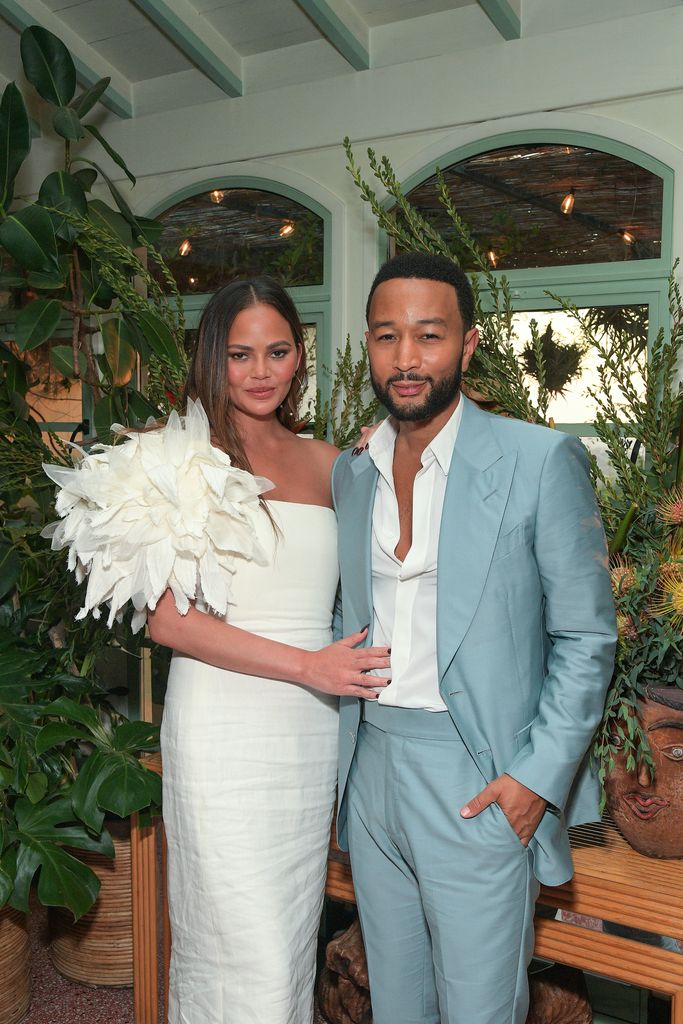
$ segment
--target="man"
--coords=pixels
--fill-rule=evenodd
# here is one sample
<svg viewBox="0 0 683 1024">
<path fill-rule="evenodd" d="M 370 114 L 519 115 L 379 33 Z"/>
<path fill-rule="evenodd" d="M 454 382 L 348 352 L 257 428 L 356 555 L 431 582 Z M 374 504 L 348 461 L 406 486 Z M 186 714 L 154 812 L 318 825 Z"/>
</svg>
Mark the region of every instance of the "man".
<svg viewBox="0 0 683 1024">
<path fill-rule="evenodd" d="M 563 433 L 485 413 L 460 393 L 460 382 L 478 343 L 471 286 L 463 272 L 446 258 L 409 254 L 389 260 L 374 279 L 367 305 L 367 341 L 373 387 L 390 415 L 363 449 L 341 455 L 334 468 L 333 491 L 339 522 L 343 630 L 346 634 L 371 622 L 368 643 L 391 646 L 391 682 L 374 700 L 341 699 L 339 843 L 349 847 L 368 962 L 374 1024 L 524 1024 L 528 1002 L 526 970 L 533 948 L 533 911 L 539 883 L 562 884 L 573 873 L 566 825 L 598 818 L 598 791 L 585 754 L 601 713 L 612 666 L 616 635 L 604 537 L 582 445 Z"/>
</svg>

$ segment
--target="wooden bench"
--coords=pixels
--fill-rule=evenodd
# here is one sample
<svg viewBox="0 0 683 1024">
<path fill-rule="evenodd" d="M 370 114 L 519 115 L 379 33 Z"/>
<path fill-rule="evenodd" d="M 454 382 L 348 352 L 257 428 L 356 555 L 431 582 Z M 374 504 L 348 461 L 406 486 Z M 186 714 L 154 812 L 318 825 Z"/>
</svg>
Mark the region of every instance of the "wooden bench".
<svg viewBox="0 0 683 1024">
<path fill-rule="evenodd" d="M 586 825 L 570 830 L 575 869 L 574 879 L 559 888 L 542 888 L 538 903 L 543 905 L 683 940 L 683 861 L 646 858 L 630 849 L 611 823 Z M 539 957 L 574 967 L 671 997 L 671 1024 L 683 1024 L 683 954 L 600 931 L 590 930 L 568 921 L 537 916 L 535 952 Z M 133 816 L 132 845 L 135 1023 L 157 1024 L 159 1004 L 159 946 L 163 958 L 162 975 L 167 994 L 170 941 L 164 883 L 158 872 L 160 824 L 144 826 Z M 333 834 L 329 852 L 326 894 L 332 899 L 355 903 L 352 876 L 347 854 L 339 850 Z M 156 754 L 147 762 L 152 769 L 161 771 L 160 757 Z"/>
<path fill-rule="evenodd" d="M 544 906 L 600 919 L 683 941 L 683 861 L 647 858 L 632 850 L 610 822 L 580 826 L 570 830 L 575 872 L 573 879 L 561 887 L 542 887 L 538 903 Z M 535 953 L 539 957 L 584 970 L 671 997 L 671 1024 L 683 1024 L 683 954 L 603 932 L 588 929 L 567 921 L 537 915 Z M 327 895 L 333 899 L 355 902 L 349 856 L 338 849 L 333 837 L 328 864 Z"/>
</svg>

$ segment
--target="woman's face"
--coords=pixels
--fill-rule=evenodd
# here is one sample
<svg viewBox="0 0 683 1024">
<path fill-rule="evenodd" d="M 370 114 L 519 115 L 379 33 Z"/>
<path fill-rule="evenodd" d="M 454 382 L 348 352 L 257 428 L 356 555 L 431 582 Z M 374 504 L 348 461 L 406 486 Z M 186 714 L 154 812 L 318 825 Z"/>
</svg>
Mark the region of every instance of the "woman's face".
<svg viewBox="0 0 683 1024">
<path fill-rule="evenodd" d="M 236 409 L 251 417 L 264 418 L 271 417 L 286 397 L 299 364 L 300 356 L 290 327 L 286 319 L 271 306 L 259 303 L 242 310 L 234 320 L 227 339 L 228 371 L 228 384 L 230 400 Z"/>
</svg>

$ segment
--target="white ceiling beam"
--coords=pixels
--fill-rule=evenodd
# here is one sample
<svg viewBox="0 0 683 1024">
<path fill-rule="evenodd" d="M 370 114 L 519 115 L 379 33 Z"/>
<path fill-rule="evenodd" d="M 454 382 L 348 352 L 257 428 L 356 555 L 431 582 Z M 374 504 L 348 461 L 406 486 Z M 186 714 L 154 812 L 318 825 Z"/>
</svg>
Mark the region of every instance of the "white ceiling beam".
<svg viewBox="0 0 683 1024">
<path fill-rule="evenodd" d="M 296 0 L 299 6 L 309 17 L 320 31 L 348 62 L 356 70 L 368 70 L 370 66 L 370 35 L 368 26 L 347 0 Z"/>
<path fill-rule="evenodd" d="M 110 77 L 111 83 L 100 100 L 103 105 L 121 117 L 130 119 L 133 115 L 132 84 L 112 65 L 100 55 L 70 28 L 40 0 L 22 0 L 21 5 L 15 0 L 0 0 L 0 16 L 20 32 L 33 25 L 39 25 L 58 36 L 70 51 L 76 67 L 78 79 L 82 86 L 90 87 L 101 78 Z"/>
<path fill-rule="evenodd" d="M 242 57 L 187 0 L 133 0 L 137 7 L 146 14 L 149 18 L 200 71 L 231 98 L 243 95 L 242 66 Z"/>
<path fill-rule="evenodd" d="M 479 5 L 505 40 L 521 39 L 521 18 L 509 0 L 478 0 Z"/>
</svg>

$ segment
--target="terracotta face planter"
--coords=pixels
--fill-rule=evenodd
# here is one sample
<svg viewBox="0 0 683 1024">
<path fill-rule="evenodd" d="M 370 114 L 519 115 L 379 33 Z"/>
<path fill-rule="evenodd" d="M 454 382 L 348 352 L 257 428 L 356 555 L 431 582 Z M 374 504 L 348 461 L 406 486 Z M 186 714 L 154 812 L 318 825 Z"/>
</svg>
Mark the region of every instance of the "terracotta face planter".
<svg viewBox="0 0 683 1024">
<path fill-rule="evenodd" d="M 640 715 L 642 724 L 648 739 L 655 765 L 655 774 L 653 779 L 647 769 L 642 769 L 637 775 L 627 772 L 623 753 L 617 757 L 614 773 L 606 780 L 607 809 L 626 841 L 637 851 L 651 857 L 670 858 L 683 858 L 683 692 L 671 688 L 649 689 L 647 698 L 640 703 Z"/>
</svg>

